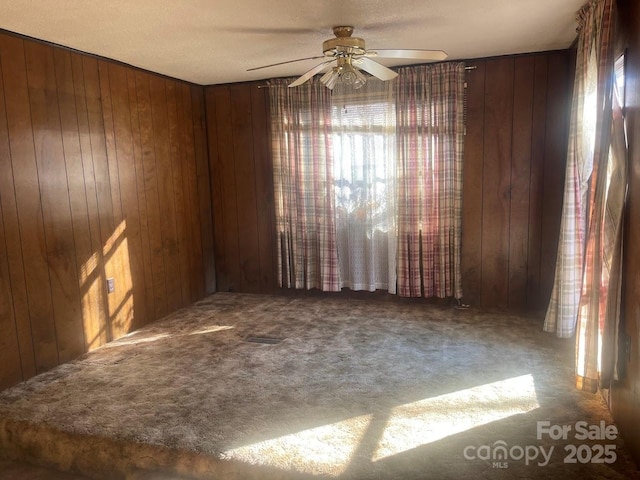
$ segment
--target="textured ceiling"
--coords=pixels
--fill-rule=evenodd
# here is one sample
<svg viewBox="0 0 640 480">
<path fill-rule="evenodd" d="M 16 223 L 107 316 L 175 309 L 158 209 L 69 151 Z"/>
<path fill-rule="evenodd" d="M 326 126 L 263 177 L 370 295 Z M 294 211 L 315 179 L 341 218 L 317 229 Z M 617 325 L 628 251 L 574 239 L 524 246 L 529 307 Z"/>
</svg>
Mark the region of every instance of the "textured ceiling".
<svg viewBox="0 0 640 480">
<path fill-rule="evenodd" d="M 464 59 L 567 48 L 575 38 L 575 14 L 585 0 L 328 0 L 234 0 L 1 0 L 0 5 L 0 28 L 38 38 L 177 78 L 200 84 L 226 83 L 301 74 L 318 62 L 308 61 L 246 73 L 247 68 L 321 54 L 322 41 L 333 37 L 331 27 L 338 25 L 354 25 L 355 35 L 364 38 L 368 48 L 408 48 L 445 50 L 451 59 Z M 407 62 L 382 62 L 389 66 Z"/>
</svg>

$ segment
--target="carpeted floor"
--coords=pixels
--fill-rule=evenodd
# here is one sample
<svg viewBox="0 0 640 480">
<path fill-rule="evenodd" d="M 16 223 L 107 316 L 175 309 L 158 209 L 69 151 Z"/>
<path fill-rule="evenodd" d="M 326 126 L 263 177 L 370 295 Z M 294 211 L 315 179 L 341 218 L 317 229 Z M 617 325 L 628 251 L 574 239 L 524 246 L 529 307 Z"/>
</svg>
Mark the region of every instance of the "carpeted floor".
<svg viewBox="0 0 640 480">
<path fill-rule="evenodd" d="M 431 306 L 421 303 L 285 297 L 219 293 L 139 331 L 0 394 L 0 446 L 5 457 L 21 459 L 97 478 L 341 478 L 348 479 L 501 478 L 639 478 L 600 396 L 583 393 L 573 389 L 572 344 L 541 332 L 540 320 Z M 595 437 L 604 429 L 610 438 L 582 438 L 583 430 Z M 554 437 L 564 427 L 565 437 Z"/>
</svg>

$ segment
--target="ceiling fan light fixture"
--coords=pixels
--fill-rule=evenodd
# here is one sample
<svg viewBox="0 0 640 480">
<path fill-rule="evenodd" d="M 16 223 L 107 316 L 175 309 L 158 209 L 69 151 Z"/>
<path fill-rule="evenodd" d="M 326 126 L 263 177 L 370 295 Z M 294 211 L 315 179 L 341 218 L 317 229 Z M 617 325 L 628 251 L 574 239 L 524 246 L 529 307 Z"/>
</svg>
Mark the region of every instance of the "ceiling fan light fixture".
<svg viewBox="0 0 640 480">
<path fill-rule="evenodd" d="M 358 89 L 364 86 L 367 82 L 367 78 L 359 69 L 355 68 L 354 71 L 355 71 L 356 79 L 353 84 L 354 88 Z"/>
<path fill-rule="evenodd" d="M 340 73 L 340 78 L 343 83 L 347 85 L 352 85 L 356 82 L 357 78 L 354 67 L 350 65 L 345 65 L 342 70 L 341 75 Z"/>
<path fill-rule="evenodd" d="M 325 73 L 321 78 L 320 81 L 324 85 L 331 90 L 334 88 L 340 77 L 339 67 L 334 67 L 334 68 Z"/>
</svg>

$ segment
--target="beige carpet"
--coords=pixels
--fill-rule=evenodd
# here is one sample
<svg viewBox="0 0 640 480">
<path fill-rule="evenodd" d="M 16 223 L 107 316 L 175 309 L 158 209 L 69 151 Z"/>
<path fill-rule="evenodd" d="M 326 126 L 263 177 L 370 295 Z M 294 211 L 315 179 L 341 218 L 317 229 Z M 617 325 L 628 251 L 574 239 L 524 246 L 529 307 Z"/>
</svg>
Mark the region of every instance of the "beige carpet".
<svg viewBox="0 0 640 480">
<path fill-rule="evenodd" d="M 573 389 L 572 345 L 542 332 L 539 319 L 490 314 L 431 306 L 423 303 L 285 297 L 219 293 L 129 336 L 0 394 L 0 444 L 4 457 L 22 459 L 97 478 L 347 478 L 359 479 L 488 478 L 634 478 L 636 471 L 600 397 Z M 610 439 L 580 439 L 581 426 L 593 432 L 608 426 Z M 565 439 L 538 432 L 540 421 L 554 430 L 570 427 Z M 247 338 L 255 337 L 271 343 L 253 343 Z"/>
</svg>

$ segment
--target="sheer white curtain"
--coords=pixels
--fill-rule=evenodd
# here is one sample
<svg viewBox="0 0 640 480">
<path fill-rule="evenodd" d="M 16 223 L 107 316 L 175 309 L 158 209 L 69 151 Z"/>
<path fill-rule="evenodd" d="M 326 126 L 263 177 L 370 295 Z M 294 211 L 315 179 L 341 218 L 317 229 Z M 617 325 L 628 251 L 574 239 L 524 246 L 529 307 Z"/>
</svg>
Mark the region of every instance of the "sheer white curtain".
<svg viewBox="0 0 640 480">
<path fill-rule="evenodd" d="M 395 112 L 395 103 L 393 95 L 393 82 L 383 82 L 371 77 L 364 86 L 357 90 L 350 86 L 337 83 L 332 96 L 332 138 L 335 197 L 336 227 L 341 286 L 357 290 L 370 290 L 383 289 L 396 294 L 396 272 L 395 175 L 396 171 Z"/>
</svg>

